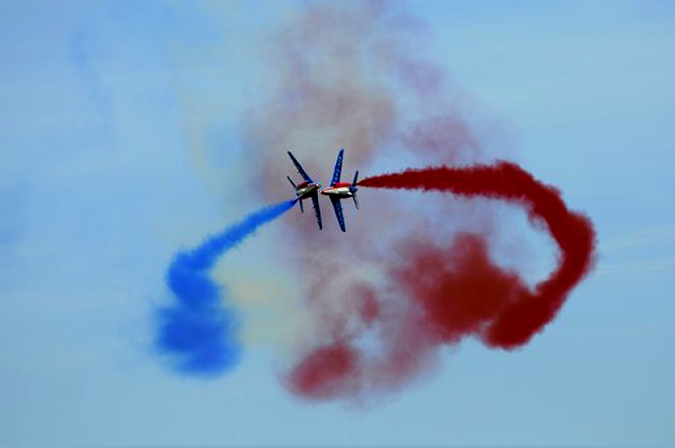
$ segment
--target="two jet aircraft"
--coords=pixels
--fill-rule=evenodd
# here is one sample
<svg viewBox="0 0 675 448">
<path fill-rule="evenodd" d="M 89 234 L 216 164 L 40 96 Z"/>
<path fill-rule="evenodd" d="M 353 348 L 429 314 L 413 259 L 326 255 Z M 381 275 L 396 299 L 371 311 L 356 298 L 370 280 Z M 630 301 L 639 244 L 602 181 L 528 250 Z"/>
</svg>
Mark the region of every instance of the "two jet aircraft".
<svg viewBox="0 0 675 448">
<path fill-rule="evenodd" d="M 301 212 L 304 212 L 303 201 L 308 198 L 312 200 L 312 205 L 314 209 L 318 226 L 322 230 L 322 221 L 320 207 L 318 197 L 319 193 L 329 197 L 333 206 L 340 229 L 345 233 L 346 229 L 341 200 L 352 197 L 357 210 L 359 208 L 356 193 L 358 189 L 356 185 L 358 181 L 358 170 L 356 171 L 352 183 L 344 182 L 340 181 L 344 151 L 344 149 L 341 149 L 337 158 L 330 186 L 322 189 L 320 183 L 316 183 L 306 172 L 290 151 L 287 152 L 304 181 L 296 185 L 288 175 L 287 177 L 289 181 L 294 188 L 299 201 Z"/>
</svg>

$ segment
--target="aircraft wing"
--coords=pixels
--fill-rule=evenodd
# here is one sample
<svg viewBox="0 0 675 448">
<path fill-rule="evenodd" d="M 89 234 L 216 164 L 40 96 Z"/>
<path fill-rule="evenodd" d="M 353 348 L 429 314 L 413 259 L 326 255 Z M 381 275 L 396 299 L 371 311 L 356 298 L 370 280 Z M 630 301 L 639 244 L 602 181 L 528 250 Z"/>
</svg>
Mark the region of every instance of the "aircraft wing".
<svg viewBox="0 0 675 448">
<path fill-rule="evenodd" d="M 320 206 L 318 197 L 318 193 L 315 191 L 313 195 L 311 196 L 313 207 L 315 212 L 317 223 L 319 227 L 320 231 L 322 228 L 322 220 Z"/>
<path fill-rule="evenodd" d="M 314 182 L 309 175 L 308 175 L 300 164 L 290 151 L 288 151 L 288 155 L 289 155 L 291 159 L 299 173 L 305 181 L 310 183 L 314 183 Z"/>
<path fill-rule="evenodd" d="M 343 211 L 340 199 L 335 197 L 330 197 L 337 218 L 340 229 L 344 232 L 346 232 L 345 219 L 344 221 Z"/>
<path fill-rule="evenodd" d="M 332 179 L 331 184 L 332 185 L 333 185 L 340 181 L 341 173 L 343 158 L 344 149 L 341 149 L 338 155 L 336 162 Z"/>
</svg>

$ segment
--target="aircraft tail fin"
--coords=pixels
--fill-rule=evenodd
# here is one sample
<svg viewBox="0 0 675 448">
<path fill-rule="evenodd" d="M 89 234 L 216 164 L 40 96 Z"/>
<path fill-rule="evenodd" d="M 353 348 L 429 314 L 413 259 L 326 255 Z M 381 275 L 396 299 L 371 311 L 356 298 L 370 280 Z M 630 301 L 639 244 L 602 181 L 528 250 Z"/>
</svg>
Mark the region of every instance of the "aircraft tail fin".
<svg viewBox="0 0 675 448">
<path fill-rule="evenodd" d="M 290 177 L 291 176 L 287 176 L 287 178 L 290 183 L 293 187 L 295 189 L 297 189 L 297 187 L 295 183 L 294 183 Z"/>
<path fill-rule="evenodd" d="M 304 213 L 303 200 L 301 199 L 300 198 L 299 203 L 301 212 Z"/>
<path fill-rule="evenodd" d="M 357 210 L 359 209 L 359 205 L 356 193 L 358 189 L 357 187 L 359 171 L 357 170 L 356 170 L 352 184 L 350 188 L 350 189 L 355 206 Z"/>
</svg>

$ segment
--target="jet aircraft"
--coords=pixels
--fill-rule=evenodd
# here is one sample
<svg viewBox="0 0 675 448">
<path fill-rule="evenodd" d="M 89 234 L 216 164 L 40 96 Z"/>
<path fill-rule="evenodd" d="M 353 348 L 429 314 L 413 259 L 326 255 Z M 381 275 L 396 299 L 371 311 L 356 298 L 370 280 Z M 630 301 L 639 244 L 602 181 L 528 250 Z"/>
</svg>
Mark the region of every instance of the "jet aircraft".
<svg viewBox="0 0 675 448">
<path fill-rule="evenodd" d="M 355 173 L 354 178 L 351 184 L 347 182 L 340 182 L 344 150 L 345 149 L 341 149 L 338 155 L 335 166 L 333 175 L 330 186 L 321 190 L 321 194 L 328 196 L 332 203 L 338 222 L 340 228 L 344 233 L 346 229 L 341 200 L 350 197 L 352 198 L 357 209 L 359 208 L 356 193 L 357 191 L 358 169 Z"/>
<path fill-rule="evenodd" d="M 288 175 L 287 178 L 295 190 L 301 210 L 304 214 L 303 201 L 308 198 L 311 198 L 316 217 L 317 223 L 321 231 L 322 227 L 322 221 L 318 195 L 321 184 L 313 181 L 290 151 L 287 152 L 304 181 L 296 185 Z"/>
</svg>

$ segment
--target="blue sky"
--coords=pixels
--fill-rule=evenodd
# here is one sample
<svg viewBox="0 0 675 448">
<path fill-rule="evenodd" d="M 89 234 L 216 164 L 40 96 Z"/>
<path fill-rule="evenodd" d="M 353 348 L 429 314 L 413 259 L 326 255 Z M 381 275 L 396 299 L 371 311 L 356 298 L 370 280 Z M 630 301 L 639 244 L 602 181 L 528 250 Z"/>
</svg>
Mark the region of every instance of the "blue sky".
<svg viewBox="0 0 675 448">
<path fill-rule="evenodd" d="M 675 109 L 675 7 L 668 1 L 520 2 L 410 2 L 406 7 L 426 24 L 427 52 L 472 99 L 472 109 L 493 118 L 496 128 L 489 146 L 500 148 L 541 179 L 558 187 L 572 208 L 585 211 L 595 222 L 600 242 L 597 270 L 575 290 L 556 320 L 524 349 L 511 353 L 493 351 L 471 341 L 444 353 L 441 366 L 432 376 L 364 411 L 339 403 L 307 404 L 280 388 L 269 346 L 249 349 L 237 370 L 214 381 L 196 380 L 168 372 L 148 350 L 148 322 L 153 304 L 162 301 L 164 273 L 175 249 L 189 246 L 265 204 L 245 188 L 247 163 L 236 132 L 241 114 L 270 95 L 270 67 L 263 50 L 272 31 L 304 3 L 65 2 L 5 2 L 0 3 L 0 397 L 0 444 L 440 444 L 672 444 L 675 440 L 672 424 L 675 373 L 672 280 L 675 269 L 675 184 L 670 170 L 675 161 L 672 125 Z M 274 229 L 267 229 L 227 261 L 247 266 L 268 253 Z M 230 151 L 209 154 L 213 142 L 231 142 Z M 534 242 L 536 255 L 548 248 Z"/>
</svg>

